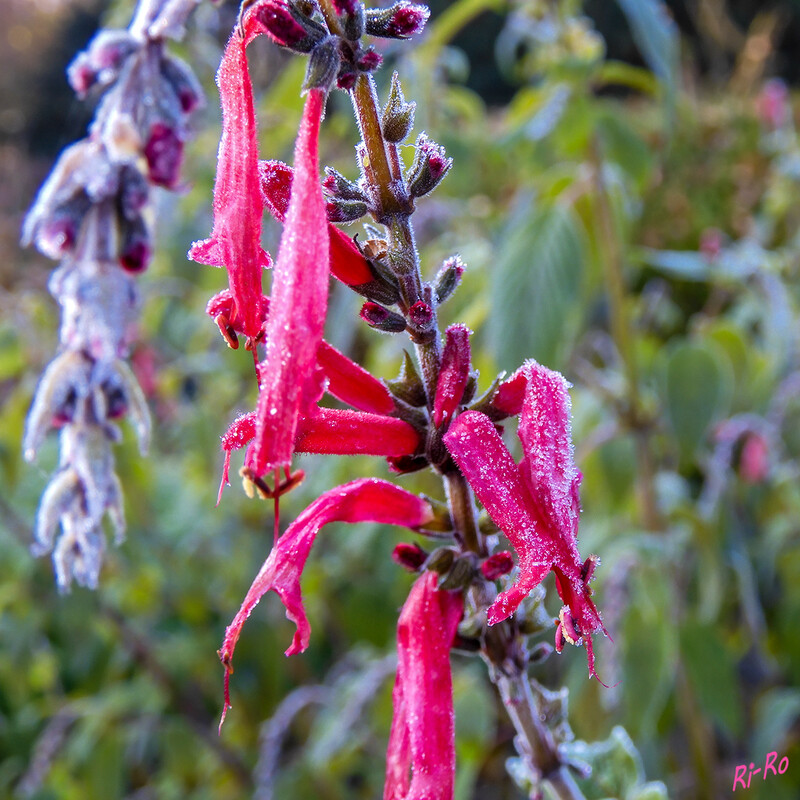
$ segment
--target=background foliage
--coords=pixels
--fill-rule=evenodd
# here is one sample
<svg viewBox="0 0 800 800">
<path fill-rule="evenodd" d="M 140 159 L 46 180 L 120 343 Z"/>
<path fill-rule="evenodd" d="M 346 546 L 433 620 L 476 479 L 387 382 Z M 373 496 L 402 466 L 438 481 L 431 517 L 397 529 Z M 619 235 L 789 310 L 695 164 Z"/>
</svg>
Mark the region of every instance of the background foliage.
<svg viewBox="0 0 800 800">
<path fill-rule="evenodd" d="M 673 798 L 726 798 L 738 763 L 762 764 L 768 751 L 790 757 L 786 775 L 754 782 L 748 797 L 794 798 L 800 790 L 800 542 L 798 302 L 800 148 L 791 111 L 777 126 L 764 118 L 762 87 L 769 76 L 797 77 L 787 53 L 798 34 L 797 6 L 708 0 L 670 4 L 674 24 L 658 0 L 619 3 L 462 1 L 434 3 L 433 22 L 418 48 L 387 49 L 418 109 L 418 126 L 445 145 L 457 164 L 439 191 L 414 216 L 429 275 L 455 250 L 470 266 L 461 289 L 444 310 L 445 322 L 464 321 L 476 330 L 473 349 L 484 377 L 533 355 L 574 382 L 575 436 L 583 483 L 582 551 L 603 555 L 595 590 L 615 641 L 600 644 L 599 671 L 612 690 L 587 681 L 582 653 L 573 651 L 535 668 L 543 685 L 570 687 L 570 724 L 580 740 L 574 755 L 597 764 L 588 797 L 647 798 L 642 775 L 665 781 Z M 127 498 L 129 541 L 109 554 L 99 590 L 57 597 L 49 563 L 28 555 L 32 519 L 56 451 L 52 445 L 35 468 L 21 462 L 20 434 L 38 373 L 55 347 L 57 317 L 45 289 L 49 264 L 15 246 L 22 215 L 57 148 L 82 135 L 88 112 L 81 104 L 64 105 L 63 64 L 90 36 L 101 10 L 105 24 L 124 24 L 131 8 L 51 2 L 4 5 L 8 42 L 0 74 L 19 77 L 0 86 L 1 245 L 0 419 L 0 795 L 50 800 L 130 798 L 373 798 L 379 793 L 389 721 L 394 623 L 412 579 L 388 560 L 398 534 L 372 526 L 332 529 L 319 539 L 302 585 L 315 634 L 307 654 L 287 661 L 282 654 L 292 634 L 278 603 L 265 598 L 238 646 L 232 714 L 220 739 L 215 732 L 223 678 L 214 650 L 272 540 L 270 508 L 233 489 L 213 508 L 222 459 L 216 443 L 228 420 L 254 403 L 249 354 L 229 352 L 202 309 L 225 276 L 185 261 L 186 244 L 208 232 L 218 120 L 214 93 L 186 164 L 187 192 L 158 209 L 161 250 L 141 285 L 145 300 L 135 361 L 156 419 L 155 447 L 146 461 L 127 437 L 117 458 Z M 479 664 L 454 656 L 460 799 L 522 797 L 504 769 L 513 736 Z M 302 68 L 260 42 L 253 47 L 260 77 L 262 152 L 288 159 L 299 115 Z M 329 339 L 381 375 L 393 378 L 403 353 L 394 338 L 377 337 L 358 322 L 356 298 L 334 290 Z M 307 482 L 284 500 L 281 518 L 290 519 L 321 491 L 356 476 L 387 473 L 377 460 L 303 458 Z M 210 89 L 220 46 L 235 17 L 233 6 L 202 6 L 184 52 Z M 336 96 L 325 124 L 323 159 L 353 177 L 354 127 L 345 97 Z M 413 475 L 406 484 L 436 495 L 436 481 Z M 279 230 L 267 227 L 268 246 L 274 250 Z"/>
</svg>

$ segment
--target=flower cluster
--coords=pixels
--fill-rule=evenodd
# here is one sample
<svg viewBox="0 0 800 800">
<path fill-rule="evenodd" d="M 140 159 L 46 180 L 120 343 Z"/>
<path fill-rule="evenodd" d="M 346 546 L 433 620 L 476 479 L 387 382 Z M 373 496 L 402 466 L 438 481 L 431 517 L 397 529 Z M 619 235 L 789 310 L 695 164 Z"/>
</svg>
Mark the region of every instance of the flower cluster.
<svg viewBox="0 0 800 800">
<path fill-rule="evenodd" d="M 61 528 L 53 556 L 59 588 L 67 591 L 73 577 L 82 585 L 96 587 L 105 544 L 101 521 L 108 512 L 119 540 L 124 535 L 125 525 L 120 484 L 115 472 L 111 445 L 121 437 L 115 421 L 127 415 L 133 423 L 142 453 L 148 448 L 150 424 L 146 401 L 125 359 L 136 318 L 138 295 L 133 275 L 147 268 L 152 252 L 149 212 L 152 186 L 177 187 L 188 117 L 200 104 L 203 96 L 188 66 L 165 51 L 165 37 L 178 38 L 195 0 L 143 0 L 129 29 L 101 31 L 68 70 L 71 85 L 81 98 L 98 86 L 106 90 L 88 137 L 63 152 L 26 219 L 22 240 L 62 263 L 50 278 L 49 289 L 61 306 L 60 352 L 41 378 L 27 421 L 24 443 L 25 459 L 34 460 L 49 429 L 60 428 L 61 452 L 59 469 L 43 494 L 36 525 L 36 551 L 49 553 Z"/>
<path fill-rule="evenodd" d="M 232 451 L 247 447 L 242 473 L 247 491 L 274 498 L 298 484 L 303 472 L 292 473 L 293 453 L 368 454 L 387 458 L 391 470 L 401 474 L 430 466 L 450 486 L 449 508 L 377 478 L 360 479 L 328 491 L 312 503 L 277 540 L 226 632 L 219 654 L 226 671 L 224 718 L 230 706 L 228 684 L 234 651 L 246 619 L 266 592 L 275 591 L 297 629 L 287 655 L 304 651 L 311 635 L 300 588 L 301 574 L 317 534 L 326 523 L 370 521 L 402 526 L 425 536 L 453 538 L 455 546 L 441 546 L 428 553 L 418 545 L 400 545 L 394 560 L 418 574 L 397 627 L 399 659 L 384 799 L 452 798 L 455 766 L 450 649 L 472 636 L 471 650 L 486 649 L 488 627 L 504 624 L 551 570 L 563 603 L 554 638 L 559 653 L 566 643 L 586 645 L 590 675 L 596 675 L 592 636 L 605 631 L 589 586 L 599 559 L 581 560 L 577 545 L 580 475 L 573 462 L 568 385 L 561 376 L 532 361 L 476 398 L 478 373 L 472 368 L 468 327 L 452 324 L 440 341 L 437 311 L 458 285 L 465 267 L 457 256 L 447 260 L 431 283 L 421 279 L 409 219 L 416 200 L 436 188 L 453 164 L 442 147 L 421 133 L 416 139 L 414 163 L 404 172 L 397 149 L 412 130 L 414 105 L 405 101 L 395 75 L 388 103 L 379 117 L 371 72 L 378 62 L 360 42 L 363 33 L 403 38 L 422 29 L 428 11 L 404 1 L 380 12 L 366 11 L 359 2 L 322 2 L 320 13 L 306 3 L 258 0 L 246 5 L 225 50 L 218 77 L 223 117 L 211 238 L 192 245 L 190 259 L 227 269 L 229 287 L 209 301 L 208 311 L 233 349 L 242 335 L 255 358 L 259 392 L 255 411 L 239 416 L 222 438 L 225 461 L 221 490 L 228 481 Z M 253 98 L 246 53 L 247 45 L 260 34 L 309 57 L 305 83 L 306 98 L 292 166 L 259 159 Z M 398 379 L 381 382 L 323 340 L 330 275 L 365 297 L 360 318 L 383 333 L 408 333 L 416 349 L 418 365 L 408 356 Z M 330 168 L 320 181 L 317 145 L 327 94 L 335 87 L 351 90 L 364 141 L 358 148 L 361 178 L 353 182 Z M 264 208 L 284 225 L 268 297 L 262 293 L 263 270 L 273 261 L 261 248 L 261 227 Z M 516 579 L 505 578 L 515 569 L 511 553 L 489 545 L 474 519 L 473 492 L 517 553 Z M 517 465 L 503 442 L 498 422 L 518 416 L 523 458 Z M 354 221 L 368 214 L 386 230 L 368 227 L 370 238 L 361 246 L 333 223 Z M 483 616 L 477 630 L 459 630 L 468 596 Z M 352 407 L 344 409 L 321 406 L 325 393 Z M 453 486 L 460 486 L 467 504 L 454 502 Z M 507 584 L 498 595 L 496 581 Z"/>
</svg>

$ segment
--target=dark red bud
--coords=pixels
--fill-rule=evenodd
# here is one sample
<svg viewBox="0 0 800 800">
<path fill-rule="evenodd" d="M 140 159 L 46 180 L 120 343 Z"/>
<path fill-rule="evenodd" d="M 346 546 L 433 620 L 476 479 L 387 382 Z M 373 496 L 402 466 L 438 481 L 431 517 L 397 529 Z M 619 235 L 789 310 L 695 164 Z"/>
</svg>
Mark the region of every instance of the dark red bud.
<svg viewBox="0 0 800 800">
<path fill-rule="evenodd" d="M 183 143 L 174 128 L 157 121 L 151 128 L 150 135 L 144 149 L 144 155 L 148 164 L 148 176 L 152 183 L 169 188 L 173 188 L 178 179 L 183 151 Z"/>
<path fill-rule="evenodd" d="M 503 551 L 494 554 L 485 560 L 480 566 L 481 572 L 486 579 L 492 581 L 499 579 L 501 577 L 510 573 L 514 566 L 514 561 L 512 556 L 508 551 Z"/>
<path fill-rule="evenodd" d="M 360 315 L 363 320 L 372 327 L 383 332 L 392 333 L 398 333 L 404 331 L 406 327 L 405 319 L 400 315 L 374 302 L 368 301 L 364 305 L 361 310 Z"/>
<path fill-rule="evenodd" d="M 371 9 L 366 12 L 366 32 L 371 35 L 380 37 L 404 39 L 421 32 L 424 28 L 430 13 L 429 9 L 425 6 L 415 4 L 402 0 L 386 9 Z"/>
<path fill-rule="evenodd" d="M 392 560 L 399 565 L 412 572 L 417 572 L 425 561 L 428 555 L 423 549 L 416 544 L 403 543 L 399 543 L 394 549 L 392 553 Z"/>
<path fill-rule="evenodd" d="M 371 47 L 361 55 L 357 63 L 358 69 L 365 72 L 373 71 L 379 67 L 383 60 L 382 56 L 373 49 Z"/>
<path fill-rule="evenodd" d="M 425 328 L 429 326 L 433 319 L 433 310 L 430 305 L 421 300 L 413 304 L 409 310 L 409 318 L 414 325 L 420 328 Z"/>
<path fill-rule="evenodd" d="M 122 267 L 131 272 L 139 272 L 144 270 L 149 264 L 152 254 L 152 250 L 149 231 L 142 216 L 138 216 L 132 220 L 125 222 L 121 227 L 121 243 L 119 255 L 119 260 Z"/>
<path fill-rule="evenodd" d="M 345 72 L 340 72 L 337 78 L 337 88 L 346 91 L 352 90 L 358 78 L 358 73 L 354 71 L 343 71 Z"/>
<path fill-rule="evenodd" d="M 407 3 L 398 3 L 395 7 L 395 12 L 387 29 L 387 36 L 402 38 L 407 38 L 422 31 L 430 14 L 429 9 L 424 6 Z"/>
<path fill-rule="evenodd" d="M 277 1 L 264 4 L 255 12 L 257 20 L 261 23 L 269 37 L 279 45 L 290 48 L 294 48 L 303 44 L 308 37 L 308 32 L 294 17 L 286 4 Z"/>
<path fill-rule="evenodd" d="M 152 250 L 146 240 L 138 240 L 130 243 L 120 254 L 119 258 L 121 266 L 129 272 L 140 272 L 146 269 L 152 257 Z"/>
<path fill-rule="evenodd" d="M 108 419 L 118 419 L 125 415 L 128 409 L 128 404 L 127 399 L 122 389 L 117 386 L 111 386 L 105 385 L 104 388 L 106 395 L 106 414 Z"/>
<path fill-rule="evenodd" d="M 453 256 L 444 262 L 434 280 L 435 296 L 438 304 L 440 304 L 450 297 L 459 284 L 465 270 L 465 265 L 459 256 Z"/>
</svg>

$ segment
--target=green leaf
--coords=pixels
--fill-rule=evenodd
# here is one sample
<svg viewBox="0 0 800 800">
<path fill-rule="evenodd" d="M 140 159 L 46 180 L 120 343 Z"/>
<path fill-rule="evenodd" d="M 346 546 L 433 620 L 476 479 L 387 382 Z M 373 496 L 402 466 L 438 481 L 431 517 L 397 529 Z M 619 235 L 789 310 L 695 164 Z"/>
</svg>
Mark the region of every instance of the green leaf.
<svg viewBox="0 0 800 800">
<path fill-rule="evenodd" d="M 683 456 L 690 457 L 704 441 L 711 424 L 725 414 L 730 406 L 733 389 L 733 378 L 731 366 L 724 351 L 708 343 L 683 343 L 671 351 L 666 364 L 664 393 L 665 409 Z"/>
<path fill-rule="evenodd" d="M 669 96 L 673 96 L 677 87 L 679 71 L 679 39 L 678 30 L 664 3 L 659 0 L 617 0 L 618 4 L 627 18 L 634 39 L 647 64 L 666 87 Z"/>
<path fill-rule="evenodd" d="M 489 320 L 490 336 L 498 364 L 505 369 L 512 370 L 531 357 L 556 368 L 562 366 L 575 332 L 575 301 L 579 295 L 583 269 L 583 246 L 571 210 L 559 205 L 529 211 L 529 201 L 521 203 L 501 242 L 492 280 L 492 312 Z"/>
<path fill-rule="evenodd" d="M 685 623 L 680 631 L 680 640 L 683 659 L 695 699 L 706 714 L 716 723 L 733 736 L 740 734 L 743 726 L 742 698 L 736 672 L 735 660 L 722 638 L 716 624 L 705 624 L 690 620 Z"/>
<path fill-rule="evenodd" d="M 779 688 L 768 690 L 757 702 L 755 716 L 755 729 L 751 752 L 761 755 L 787 746 L 787 737 L 796 721 L 800 716 L 800 690 L 796 688 Z"/>
</svg>

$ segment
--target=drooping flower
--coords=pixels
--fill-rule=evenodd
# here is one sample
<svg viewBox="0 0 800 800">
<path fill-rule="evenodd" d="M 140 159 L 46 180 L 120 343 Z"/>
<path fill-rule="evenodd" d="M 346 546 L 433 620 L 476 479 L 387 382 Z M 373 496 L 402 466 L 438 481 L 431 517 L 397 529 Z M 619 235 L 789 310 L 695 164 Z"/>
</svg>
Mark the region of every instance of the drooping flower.
<svg viewBox="0 0 800 800">
<path fill-rule="evenodd" d="M 277 467 L 287 467 L 291 461 L 298 419 L 319 397 L 314 385 L 318 347 L 321 343 L 327 307 L 329 267 L 329 237 L 323 197 L 318 172 L 318 136 L 326 98 L 325 89 L 313 88 L 308 91 L 295 150 L 295 171 L 289 207 L 276 261 L 271 298 L 271 308 L 266 327 L 267 346 L 265 359 L 261 367 L 255 443 L 248 453 L 248 467 L 258 477 Z"/>
<path fill-rule="evenodd" d="M 393 696 L 394 714 L 388 748 L 384 800 L 452 800 L 455 774 L 454 719 L 450 660 L 450 651 L 456 630 L 463 613 L 463 597 L 462 593 L 437 590 L 437 574 L 426 571 L 413 585 L 398 622 L 398 667 Z"/>
<path fill-rule="evenodd" d="M 445 445 L 491 517 L 506 535 L 516 551 L 519 559 L 519 578 L 511 588 L 500 593 L 488 611 L 488 623 L 495 624 L 512 615 L 522 601 L 552 570 L 556 578 L 556 587 L 564 603 L 557 632 L 572 643 L 585 642 L 590 674 L 595 675 L 592 634 L 605 631 L 601 618 L 591 598 L 590 580 L 597 562 L 594 556 L 582 562 L 577 545 L 580 473 L 573 462 L 568 385 L 561 375 L 529 360 L 506 384 L 505 390 L 498 393 L 503 412 L 521 412 L 518 434 L 522 444 L 523 458 L 517 466 L 489 417 L 481 412 L 467 411 L 456 418 L 444 438 Z"/>
<path fill-rule="evenodd" d="M 246 50 L 249 43 L 264 30 L 252 12 L 244 16 L 241 33 L 237 29 L 229 39 L 217 76 L 217 84 L 220 92 L 223 123 L 214 193 L 214 223 L 211 238 L 192 244 L 188 257 L 200 263 L 227 269 L 233 302 L 227 322 L 234 331 L 255 338 L 260 333 L 263 322 L 262 283 L 262 269 L 271 266 L 269 256 L 261 247 L 263 205 L 258 168 L 257 130 L 252 87 L 248 69 Z"/>
<path fill-rule="evenodd" d="M 359 479 L 324 493 L 302 512 L 276 543 L 252 584 L 239 611 L 227 629 L 219 655 L 226 669 L 224 718 L 229 707 L 228 680 L 234 651 L 244 623 L 263 595 L 269 591 L 276 591 L 285 607 L 287 618 L 294 622 L 298 629 L 285 655 L 291 655 L 304 651 L 309 644 L 310 626 L 305 614 L 299 581 L 311 548 L 320 529 L 330 522 L 371 522 L 403 526 L 413 529 L 421 528 L 434 517 L 429 502 L 391 483 L 377 479 Z"/>
</svg>

